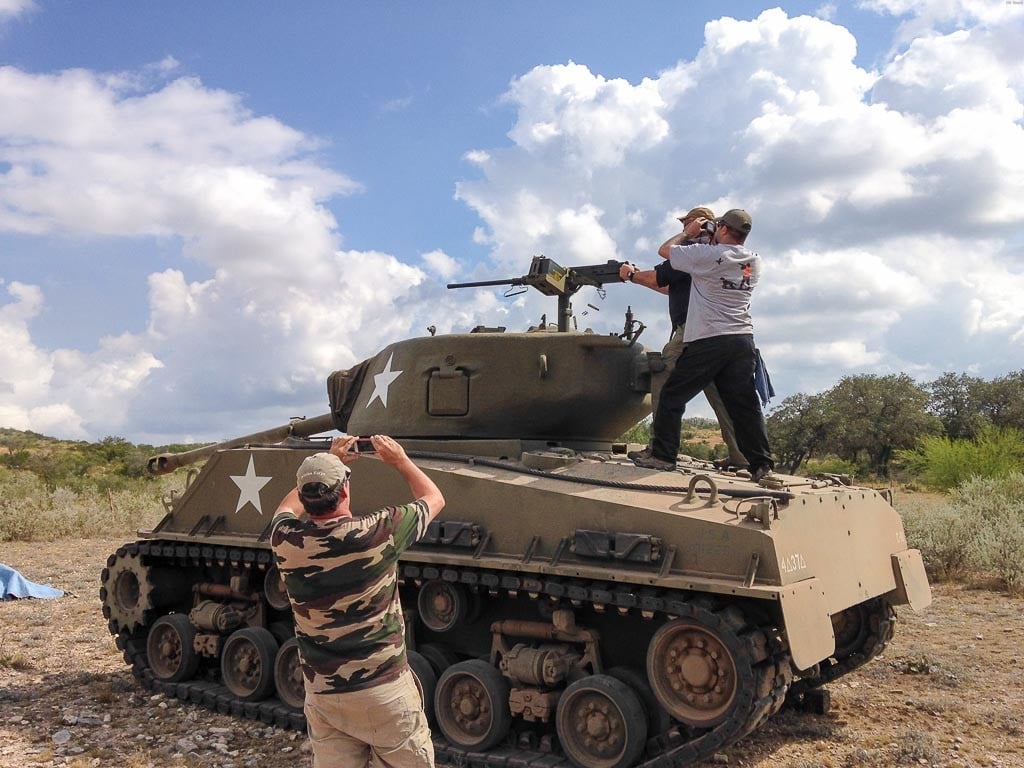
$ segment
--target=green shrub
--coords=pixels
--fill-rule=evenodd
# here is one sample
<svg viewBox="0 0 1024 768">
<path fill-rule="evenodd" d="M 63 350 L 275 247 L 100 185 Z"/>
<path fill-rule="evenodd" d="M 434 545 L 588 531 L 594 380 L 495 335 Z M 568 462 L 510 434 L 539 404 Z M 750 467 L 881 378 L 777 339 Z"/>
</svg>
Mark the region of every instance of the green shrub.
<svg viewBox="0 0 1024 768">
<path fill-rule="evenodd" d="M 951 493 L 946 503 L 928 506 L 910 501 L 901 502 L 899 508 L 904 520 L 909 544 L 921 550 L 927 566 L 934 575 L 950 577 L 961 575 L 970 570 L 994 572 L 1012 593 L 1024 592 L 1024 472 L 1017 471 L 1002 477 L 975 477 L 965 482 Z"/>
<path fill-rule="evenodd" d="M 652 421 L 648 418 L 638 423 L 624 433 L 619 439 L 620 442 L 633 443 L 647 445 L 650 441 L 652 433 Z"/>
<path fill-rule="evenodd" d="M 808 461 L 805 466 L 805 472 L 808 476 L 812 476 L 821 473 L 856 476 L 860 473 L 860 467 L 854 462 L 834 457 L 822 459 L 813 459 Z"/>
<path fill-rule="evenodd" d="M 1024 473 L 1019 471 L 1000 478 L 975 478 L 962 485 L 952 494 L 954 506 L 960 510 L 963 516 L 975 529 L 969 540 L 971 557 L 980 568 L 991 569 L 1005 582 L 1008 589 L 1014 593 L 1024 591 Z"/>
<path fill-rule="evenodd" d="M 682 442 L 679 451 L 681 454 L 689 456 L 695 459 L 709 461 L 714 459 L 714 453 L 712 447 L 706 443 L 694 441 L 696 442 Z"/>
<path fill-rule="evenodd" d="M 948 501 L 944 503 L 927 502 L 900 496 L 896 504 L 903 520 L 909 546 L 920 550 L 930 576 L 940 581 L 962 577 L 972 566 L 967 544 L 968 539 L 973 535 L 968 522 Z"/>
<path fill-rule="evenodd" d="M 926 485 L 938 489 L 946 490 L 959 486 L 972 477 L 1004 477 L 1024 467 L 1024 431 L 1016 429 L 1001 429 L 990 427 L 983 429 L 974 440 L 952 440 L 946 437 L 924 437 L 915 451 L 901 451 L 899 456 L 913 475 L 919 476 Z"/>
<path fill-rule="evenodd" d="M 25 467 L 31 456 L 30 452 L 21 448 L 20 450 L 11 450 L 8 454 L 0 455 L 0 464 L 7 467 L 14 468 L 18 468 Z"/>
</svg>

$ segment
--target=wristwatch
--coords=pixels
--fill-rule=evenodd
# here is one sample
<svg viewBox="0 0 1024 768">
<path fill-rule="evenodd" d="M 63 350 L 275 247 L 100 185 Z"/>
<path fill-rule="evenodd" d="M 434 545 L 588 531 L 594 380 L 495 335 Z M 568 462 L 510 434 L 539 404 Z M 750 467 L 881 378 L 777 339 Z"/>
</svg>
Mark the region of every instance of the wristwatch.
<svg viewBox="0 0 1024 768">
<path fill-rule="evenodd" d="M 635 275 L 637 270 L 632 270 L 628 272 L 627 277 L 626 279 L 631 282 L 633 282 L 634 276 Z"/>
</svg>

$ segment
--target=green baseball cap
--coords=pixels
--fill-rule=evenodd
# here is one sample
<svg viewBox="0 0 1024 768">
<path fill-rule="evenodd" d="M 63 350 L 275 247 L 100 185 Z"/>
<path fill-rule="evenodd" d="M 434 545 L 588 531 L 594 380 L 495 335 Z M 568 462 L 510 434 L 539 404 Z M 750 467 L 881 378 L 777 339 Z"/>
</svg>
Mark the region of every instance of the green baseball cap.
<svg viewBox="0 0 1024 768">
<path fill-rule="evenodd" d="M 721 216 L 718 220 L 719 224 L 724 224 L 730 228 L 747 235 L 752 230 L 752 220 L 749 214 L 745 211 L 741 209 L 731 209 Z"/>
</svg>

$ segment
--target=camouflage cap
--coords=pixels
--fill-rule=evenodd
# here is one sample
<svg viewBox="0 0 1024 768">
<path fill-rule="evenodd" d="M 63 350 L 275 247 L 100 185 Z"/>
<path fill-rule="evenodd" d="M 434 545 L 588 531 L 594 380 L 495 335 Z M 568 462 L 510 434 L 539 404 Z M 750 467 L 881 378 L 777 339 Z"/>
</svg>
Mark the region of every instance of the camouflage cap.
<svg viewBox="0 0 1024 768">
<path fill-rule="evenodd" d="M 734 230 L 747 235 L 752 230 L 752 220 L 748 213 L 741 209 L 731 209 L 718 219 L 719 224 L 724 224 Z"/>
<path fill-rule="evenodd" d="M 685 224 L 686 223 L 697 218 L 703 218 L 711 220 L 714 220 L 714 213 L 709 207 L 699 206 L 690 210 L 684 215 L 676 218 L 677 220 Z"/>
<path fill-rule="evenodd" d="M 299 467 L 297 473 L 297 485 L 300 490 L 306 485 L 312 483 L 320 483 L 332 489 L 346 480 L 351 472 L 350 468 L 346 465 L 333 453 L 320 452 L 306 458 Z"/>
</svg>

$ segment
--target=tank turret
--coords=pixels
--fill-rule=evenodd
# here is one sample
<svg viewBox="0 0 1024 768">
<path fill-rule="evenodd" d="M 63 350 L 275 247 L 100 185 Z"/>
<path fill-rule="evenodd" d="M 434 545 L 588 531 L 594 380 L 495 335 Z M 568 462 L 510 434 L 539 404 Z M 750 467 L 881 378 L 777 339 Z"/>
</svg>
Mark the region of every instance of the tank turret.
<svg viewBox="0 0 1024 768">
<path fill-rule="evenodd" d="M 908 548 L 902 524 L 886 493 L 849 484 L 848 478 L 771 476 L 758 482 L 684 457 L 674 473 L 636 468 L 616 438 L 648 413 L 651 374 L 659 370 L 659 356 L 636 343 L 643 326 L 628 313 L 622 333 L 604 336 L 574 329 L 570 298 L 581 286 L 619 282 L 617 262 L 568 269 L 538 256 L 525 276 L 474 284 L 536 290 L 558 299 L 558 323 L 514 334 L 497 327 L 400 341 L 328 379 L 328 413 L 188 453 L 155 457 L 149 464 L 156 473 L 206 458 L 202 469 L 190 469 L 184 493 L 167 498 L 161 523 L 112 554 L 102 575 L 103 612 L 135 675 L 147 688 L 238 716 L 302 729 L 303 690 L 291 611 L 268 544 L 273 510 L 294 485 L 298 463 L 327 444 L 326 432 L 393 435 L 446 495 L 446 508 L 399 563 L 399 584 L 407 618 L 409 658 L 433 724 L 438 762 L 473 766 L 536 765 L 617 768 L 691 765 L 750 732 L 788 703 L 824 710 L 829 700 L 825 686 L 880 654 L 894 632 L 897 605 L 920 610 L 931 601 L 920 553 Z M 358 515 L 404 500 L 408 490 L 394 472 L 370 456 L 352 463 L 352 509 Z"/>
</svg>

